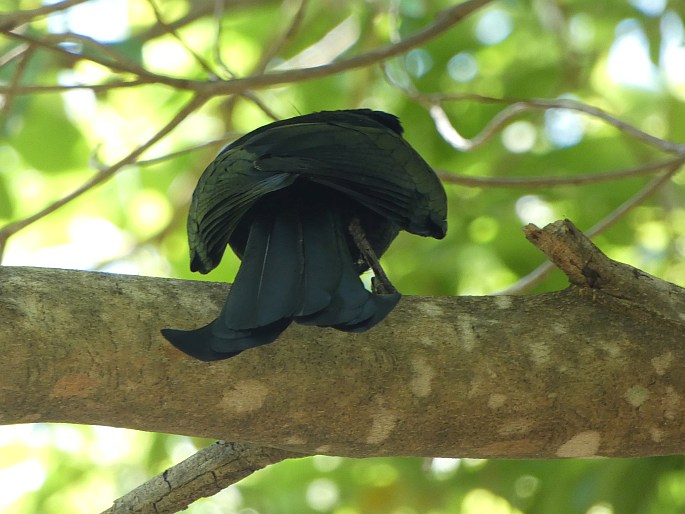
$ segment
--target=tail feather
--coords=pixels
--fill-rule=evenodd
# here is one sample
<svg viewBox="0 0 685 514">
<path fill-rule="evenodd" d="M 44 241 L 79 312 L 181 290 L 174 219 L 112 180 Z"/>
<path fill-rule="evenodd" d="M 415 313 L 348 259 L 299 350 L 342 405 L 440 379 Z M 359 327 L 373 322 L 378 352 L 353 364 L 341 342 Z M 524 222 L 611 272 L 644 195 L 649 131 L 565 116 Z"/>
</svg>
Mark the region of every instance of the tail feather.
<svg viewBox="0 0 685 514">
<path fill-rule="evenodd" d="M 330 305 L 339 283 L 342 269 L 342 260 L 338 247 L 334 216 L 330 211 L 314 212 L 303 211 L 300 216 L 302 235 L 301 239 L 304 262 L 301 286 L 303 301 L 296 313 L 297 318 L 310 316 L 320 311 Z"/>
<path fill-rule="evenodd" d="M 291 323 L 292 319 L 283 319 L 266 326 L 254 328 L 250 330 L 240 331 L 230 331 L 221 328 L 218 319 L 203 327 L 195 330 L 162 329 L 162 334 L 170 343 L 183 352 L 202 361 L 213 361 L 225 359 L 235 356 L 245 350 L 273 342 Z"/>
<path fill-rule="evenodd" d="M 272 212 L 256 218 L 251 227 L 242 263 L 232 286 L 226 302 L 219 317 L 220 326 L 236 330 L 247 330 L 268 325 L 281 319 L 293 316 L 297 307 L 302 301 L 300 287 L 304 265 L 304 259 L 300 238 L 301 229 L 297 213 L 285 209 L 276 215 Z"/>
<path fill-rule="evenodd" d="M 317 263 L 307 260 L 307 268 L 311 265 L 329 266 L 333 264 L 337 265 L 338 279 L 330 302 L 322 309 L 308 316 L 297 316 L 296 321 L 300 324 L 332 327 L 345 331 L 362 331 L 367 330 L 383 319 L 399 301 L 399 294 L 381 296 L 369 292 L 363 285 L 355 269 L 353 260 L 343 234 L 344 229 L 337 220 L 327 213 L 331 218 L 329 228 L 329 234 L 335 238 L 335 245 L 333 251 L 322 262 Z M 317 238 L 305 239 L 305 248 L 319 244 Z"/>
<path fill-rule="evenodd" d="M 330 327 L 349 332 L 361 332 L 367 330 L 385 318 L 399 300 L 400 294 L 378 295 L 366 290 L 357 273 L 354 260 L 348 247 L 346 232 L 341 215 L 323 201 L 300 204 L 289 199 L 274 206 L 273 199 L 258 208 L 252 221 L 240 268 L 219 317 L 208 325 L 194 331 L 164 330 L 165 337 L 180 350 L 202 360 L 217 360 L 232 357 L 247 349 L 272 342 L 294 321 L 302 324 Z"/>
</svg>

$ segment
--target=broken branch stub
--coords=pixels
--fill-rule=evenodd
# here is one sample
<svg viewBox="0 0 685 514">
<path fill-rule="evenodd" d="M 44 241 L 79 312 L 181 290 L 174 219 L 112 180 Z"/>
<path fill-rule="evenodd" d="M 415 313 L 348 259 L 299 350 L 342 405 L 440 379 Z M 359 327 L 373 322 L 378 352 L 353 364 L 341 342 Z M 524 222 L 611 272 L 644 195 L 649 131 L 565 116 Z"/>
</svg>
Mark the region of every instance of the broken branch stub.
<svg viewBox="0 0 685 514">
<path fill-rule="evenodd" d="M 629 265 L 615 261 L 606 256 L 602 251 L 569 220 L 552 222 L 541 229 L 531 223 L 523 229 L 528 240 L 545 253 L 560 270 L 565 273 L 573 285 L 582 288 L 587 288 L 639 306 L 643 310 L 648 311 L 680 324 L 685 320 L 685 289 L 656 277 Z"/>
</svg>

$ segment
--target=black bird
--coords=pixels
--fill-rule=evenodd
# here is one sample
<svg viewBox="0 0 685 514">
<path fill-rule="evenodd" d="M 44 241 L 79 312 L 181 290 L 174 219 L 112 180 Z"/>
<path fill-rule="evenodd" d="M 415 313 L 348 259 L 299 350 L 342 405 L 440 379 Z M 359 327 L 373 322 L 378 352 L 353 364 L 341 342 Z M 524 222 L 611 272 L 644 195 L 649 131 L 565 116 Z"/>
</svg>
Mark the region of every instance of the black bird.
<svg viewBox="0 0 685 514">
<path fill-rule="evenodd" d="M 203 173 L 193 194 L 187 225 L 192 269 L 206 274 L 218 265 L 227 245 L 243 260 L 218 319 L 203 328 L 189 331 L 165 329 L 161 332 L 175 347 L 198 359 L 209 361 L 230 358 L 247 349 L 274 341 L 292 321 L 351 332 L 364 332 L 378 323 L 395 307 L 401 295 L 392 289 L 367 291 L 359 277 L 388 247 L 401 229 L 421 236 L 444 237 L 447 229 L 445 191 L 433 170 L 402 137 L 403 130 L 397 117 L 385 112 L 361 109 L 319 112 L 278 121 L 254 130 L 225 147 Z"/>
</svg>

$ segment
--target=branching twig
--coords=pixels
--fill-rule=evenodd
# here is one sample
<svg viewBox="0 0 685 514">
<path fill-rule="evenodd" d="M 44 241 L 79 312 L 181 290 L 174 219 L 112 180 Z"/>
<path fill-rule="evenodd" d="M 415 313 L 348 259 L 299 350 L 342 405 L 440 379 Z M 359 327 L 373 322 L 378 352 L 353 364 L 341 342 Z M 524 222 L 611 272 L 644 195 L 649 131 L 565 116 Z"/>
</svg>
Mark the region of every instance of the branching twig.
<svg viewBox="0 0 685 514">
<path fill-rule="evenodd" d="M 272 42 L 268 49 L 263 52 L 258 62 L 253 70 L 253 75 L 263 73 L 268 63 L 274 54 L 276 54 L 291 35 L 296 31 L 303 16 L 307 0 L 302 0 L 294 17 L 289 27 L 281 36 L 277 36 L 274 42 Z M 216 21 L 216 30 L 215 43 L 213 46 L 214 59 L 219 67 L 224 72 L 225 78 L 235 79 L 236 75 L 224 62 L 221 54 L 222 28 L 221 20 L 225 6 L 225 0 L 217 0 L 214 16 Z M 241 95 L 251 101 L 270 118 L 276 121 L 280 118 L 254 92 L 245 90 Z M 229 112 L 235 104 L 236 98 L 232 97 L 227 105 Z"/>
<path fill-rule="evenodd" d="M 115 81 L 102 84 L 80 84 L 58 85 L 22 85 L 18 86 L 11 92 L 16 95 L 29 95 L 62 92 L 72 90 L 85 89 L 97 92 L 141 86 L 151 82 L 139 79 L 138 80 L 122 81 Z M 10 94 L 10 86 L 0 86 L 0 94 Z"/>
<path fill-rule="evenodd" d="M 7 52 L 0 57 L 0 68 L 8 64 L 13 60 L 22 56 L 26 50 L 30 45 L 25 43 L 14 47 L 7 50 Z"/>
<path fill-rule="evenodd" d="M 413 35 L 395 43 L 346 59 L 320 66 L 269 73 L 262 73 L 248 77 L 221 81 L 200 81 L 175 78 L 121 65 L 96 56 L 73 54 L 59 47 L 54 47 L 42 40 L 6 30 L 0 31 L 11 37 L 27 42 L 33 42 L 38 45 L 61 53 L 76 59 L 86 59 L 117 70 L 136 74 L 141 78 L 145 78 L 152 82 L 168 85 L 177 89 L 190 90 L 207 97 L 241 93 L 247 90 L 256 89 L 325 77 L 346 71 L 379 63 L 423 44 L 445 32 L 467 16 L 493 1 L 494 0 L 467 0 L 467 1 L 444 10 L 438 14 L 436 21 Z"/>
<path fill-rule="evenodd" d="M 63 48 L 65 52 L 89 60 L 113 70 L 124 73 L 129 73 L 154 79 L 155 75 L 138 63 L 117 50 L 113 47 L 97 40 L 92 37 L 81 34 L 69 32 L 55 34 L 48 34 L 42 37 L 39 42 L 45 44 L 49 49 Z M 77 53 L 65 48 L 59 46 L 60 43 L 67 43 L 77 43 L 82 46 L 83 50 Z M 109 59 L 106 59 L 87 51 L 90 47 Z M 37 44 L 37 38 L 33 38 L 34 44 Z M 28 39 L 32 37 L 22 35 Z"/>
<path fill-rule="evenodd" d="M 134 35 L 131 39 L 137 43 L 141 43 L 152 40 L 167 33 L 169 28 L 177 30 L 189 25 L 199 19 L 210 14 L 214 11 L 217 0 L 194 0 L 187 4 L 189 10 L 182 16 L 173 21 L 166 23 L 164 27 L 158 23 L 143 31 Z M 235 5 L 250 4 L 255 4 L 257 0 L 232 0 L 231 3 Z"/>
<path fill-rule="evenodd" d="M 404 85 L 395 80 L 384 65 L 385 78 L 394 86 L 418 102 L 427 107 L 439 134 L 454 148 L 464 151 L 474 150 L 492 138 L 510 119 L 527 110 L 560 108 L 577 111 L 597 118 L 633 137 L 662 151 L 677 154 L 674 158 L 611 172 L 589 174 L 571 177 L 466 177 L 443 172 L 439 175 L 446 182 L 478 187 L 496 186 L 501 187 L 550 187 L 565 184 L 581 184 L 594 183 L 653 173 L 664 168 L 669 168 L 586 232 L 590 236 L 601 233 L 662 186 L 681 168 L 685 159 L 685 145 L 657 138 L 598 108 L 568 99 L 529 99 L 497 98 L 468 93 L 462 94 L 420 93 L 412 84 Z M 470 139 L 464 138 L 451 123 L 441 104 L 450 101 L 474 101 L 509 105 L 489 121 L 479 134 Z M 549 262 L 545 262 L 511 286 L 497 294 L 519 294 L 533 287 L 545 279 L 555 267 Z"/>
<path fill-rule="evenodd" d="M 429 112 L 434 122 L 436 129 L 443 139 L 447 142 L 454 148 L 461 151 L 471 151 L 476 149 L 486 143 L 502 128 L 508 124 L 510 120 L 514 118 L 519 114 L 527 110 L 519 101 L 506 107 L 492 118 L 479 134 L 470 139 L 464 138 L 456 129 L 452 124 L 442 106 L 438 104 L 432 104 L 429 108 Z"/>
<path fill-rule="evenodd" d="M 291 40 L 301 27 L 308 4 L 308 0 L 298 0 L 298 4 L 295 12 L 287 28 L 273 39 L 261 56 L 259 61 L 255 67 L 255 72 L 260 73 L 264 71 L 269 63 L 283 48 L 288 41 Z"/>
<path fill-rule="evenodd" d="M 26 46 L 18 57 L 18 61 L 16 67 L 9 84 L 4 93 L 5 96 L 4 101 L 0 109 L 0 116 L 10 112 L 10 110 L 17 92 L 20 88 L 21 79 L 33 54 L 35 47 L 30 44 Z"/>
<path fill-rule="evenodd" d="M 681 155 L 685 155 L 685 144 L 667 141 L 647 133 L 599 108 L 569 99 L 525 99 L 497 98 L 473 95 L 423 94 L 415 93 L 411 96 L 427 106 L 439 132 L 448 143 L 460 150 L 472 150 L 488 141 L 496 131 L 520 113 L 530 110 L 564 109 L 576 111 L 599 119 L 627 134 L 662 151 Z M 463 138 L 449 121 L 448 117 L 440 105 L 448 101 L 462 101 L 464 100 L 476 100 L 486 103 L 509 104 L 506 108 L 495 116 L 478 135 L 470 139 Z"/>
<path fill-rule="evenodd" d="M 153 11 L 158 24 L 169 34 L 176 39 L 183 49 L 191 55 L 202 69 L 208 74 L 210 78 L 215 78 L 217 74 L 207 61 L 200 56 L 195 50 L 188 45 L 175 28 L 167 24 L 163 18 L 162 14 L 155 0 L 147 0 L 148 3 Z"/>
<path fill-rule="evenodd" d="M 392 77 L 387 67 L 383 66 L 385 76 L 389 83 L 426 107 L 434 121 L 436 128 L 446 142 L 456 149 L 463 151 L 473 150 L 490 140 L 499 129 L 520 113 L 530 110 L 566 109 L 576 111 L 597 118 L 631 136 L 665 152 L 685 155 L 685 144 L 667 141 L 647 133 L 599 108 L 569 99 L 535 99 L 487 96 L 471 93 L 421 93 L 410 83 L 406 85 L 400 83 Z M 453 101 L 473 101 L 484 103 L 505 104 L 506 108 L 492 118 L 479 134 L 469 139 L 463 137 L 452 124 L 441 105 Z"/>
<path fill-rule="evenodd" d="M 0 242 L 4 241 L 18 231 L 48 215 L 88 191 L 112 177 L 115 173 L 125 166 L 134 163 L 137 158 L 173 130 L 183 120 L 198 109 L 208 100 L 204 96 L 195 96 L 163 127 L 151 138 L 114 164 L 102 170 L 75 190 L 36 213 L 24 219 L 11 223 L 0 229 Z"/>
<path fill-rule="evenodd" d="M 550 109 L 554 108 L 572 110 L 600 119 L 621 131 L 643 142 L 659 149 L 664 152 L 685 155 L 685 144 L 673 142 L 659 138 L 641 130 L 634 126 L 614 116 L 599 108 L 592 106 L 570 99 L 531 99 L 518 102 L 523 106 L 530 109 Z"/>
<path fill-rule="evenodd" d="M 257 89 L 286 83 L 299 82 L 325 77 L 342 72 L 379 63 L 424 44 L 448 30 L 464 18 L 493 1 L 494 0 L 469 0 L 444 10 L 437 15 L 437 20 L 420 31 L 396 43 L 384 46 L 356 56 L 338 61 L 325 65 L 256 75 L 244 78 L 210 84 L 197 84 L 197 90 L 213 95 L 233 93 L 247 89 Z"/>
<path fill-rule="evenodd" d="M 143 68 L 136 63 L 127 59 L 114 50 L 86 36 L 75 34 L 68 34 L 52 35 L 41 38 L 11 31 L 0 31 L 7 36 L 57 53 L 62 56 L 73 61 L 87 60 L 117 72 L 137 75 L 141 81 L 166 85 L 182 90 L 193 90 L 191 81 L 157 74 Z M 105 52 L 111 58 L 105 58 L 91 54 L 75 53 L 54 43 L 71 40 L 81 42 L 85 45 L 92 44 Z"/>
<path fill-rule="evenodd" d="M 149 166 L 173 159 L 177 158 L 177 157 L 208 148 L 225 145 L 239 136 L 239 133 L 235 132 L 228 132 L 221 137 L 201 144 L 192 146 L 157 157 L 137 161 L 136 165 L 140 167 Z"/>
<path fill-rule="evenodd" d="M 62 0 L 64 1 L 44 5 L 38 8 L 27 10 L 11 12 L 6 14 L 0 14 L 0 31 L 10 30 L 20 25 L 28 22 L 40 17 L 44 16 L 64 10 L 84 2 L 88 0 Z"/>
</svg>

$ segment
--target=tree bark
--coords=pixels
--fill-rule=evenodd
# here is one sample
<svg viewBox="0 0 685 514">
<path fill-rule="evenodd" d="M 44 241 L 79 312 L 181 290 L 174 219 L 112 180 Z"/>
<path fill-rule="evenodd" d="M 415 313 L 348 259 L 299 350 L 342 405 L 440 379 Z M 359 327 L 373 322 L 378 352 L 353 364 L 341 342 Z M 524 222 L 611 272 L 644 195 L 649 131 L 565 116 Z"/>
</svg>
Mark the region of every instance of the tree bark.
<svg viewBox="0 0 685 514">
<path fill-rule="evenodd" d="M 277 449 L 251 446 L 219 441 L 210 446 L 202 449 L 190 457 L 149 480 L 115 501 L 112 506 L 100 514 L 163 514 L 179 512 L 201 497 L 212 496 L 228 486 L 241 480 L 255 471 L 286 458 L 299 456 Z"/>
<path fill-rule="evenodd" d="M 228 292 L 225 284 L 37 268 L 0 267 L 0 346 L 4 351 L 4 369 L 0 377 L 0 423 L 63 422 L 105 425 L 238 441 L 298 452 L 361 457 L 387 455 L 523 458 L 666 455 L 685 453 L 684 405 L 685 385 L 684 349 L 685 290 L 608 259 L 568 222 L 558 222 L 541 230 L 528 226 L 527 237 L 553 257 L 575 284 L 562 292 L 518 297 L 405 297 L 385 322 L 365 334 L 349 334 L 329 329 L 293 325 L 275 342 L 225 361 L 206 363 L 191 359 L 168 344 L 158 332 L 162 327 L 194 328 L 213 320 Z"/>
</svg>

